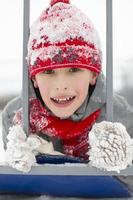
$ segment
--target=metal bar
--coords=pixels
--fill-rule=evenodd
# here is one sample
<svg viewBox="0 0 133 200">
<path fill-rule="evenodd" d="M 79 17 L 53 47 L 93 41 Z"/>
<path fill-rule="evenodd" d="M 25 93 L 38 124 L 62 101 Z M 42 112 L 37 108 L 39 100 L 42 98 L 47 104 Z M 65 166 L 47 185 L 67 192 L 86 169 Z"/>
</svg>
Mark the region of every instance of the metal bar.
<svg viewBox="0 0 133 200">
<path fill-rule="evenodd" d="M 131 167 L 121 171 L 120 174 L 116 172 L 109 172 L 97 169 L 88 165 L 88 166 L 80 164 L 79 165 L 73 164 L 69 165 L 65 164 L 66 165 L 55 165 L 49 164 L 47 165 L 43 165 L 35 167 L 32 167 L 32 170 L 27 174 L 30 175 L 34 175 L 32 174 L 41 175 L 109 175 L 132 175 L 133 173 L 133 168 Z M 106 0 L 106 17 L 107 22 L 106 29 L 107 33 L 106 42 L 107 58 L 107 75 L 106 73 L 107 79 L 106 78 L 107 85 L 107 104 L 106 108 L 107 116 L 107 120 L 112 121 L 113 119 L 113 66 L 112 35 L 112 0 Z M 28 84 L 29 86 L 28 77 L 28 69 L 27 64 L 25 60 L 25 56 L 27 55 L 27 45 L 29 33 L 29 18 L 30 0 L 24 0 L 24 21 L 23 46 L 24 44 L 23 53 L 23 105 L 24 119 L 23 124 L 24 130 L 28 133 L 29 124 L 28 109 Z M 11 167 L 8 167 L 0 169 L 2 175 L 6 170 L 6 174 L 12 174 L 10 173 L 16 174 L 20 174 L 22 173 L 14 169 L 9 168 Z"/>
<path fill-rule="evenodd" d="M 102 176 L 123 176 L 121 175 L 128 176 L 133 175 L 133 167 L 131 166 L 125 169 L 120 171 L 120 173 L 118 173 L 114 171 L 108 171 L 100 170 L 96 168 L 89 165 L 81 164 L 65 164 L 59 165 L 55 164 L 43 164 L 45 165 L 33 166 L 30 172 L 27 173 L 29 174 L 24 174 L 25 175 L 75 175 L 73 176 L 82 175 L 88 175 L 93 176 L 91 175 Z M 0 165 L 0 174 L 18 174 L 23 175 L 23 174 L 23 172 L 17 171 L 17 170 L 7 166 L 1 167 Z"/>
<path fill-rule="evenodd" d="M 112 0 L 106 0 L 106 111 L 107 117 L 106 115 L 107 121 L 113 121 L 113 36 L 112 31 L 113 33 L 112 18 Z"/>
<path fill-rule="evenodd" d="M 28 104 L 29 96 L 29 87 L 28 72 L 28 68 L 27 63 L 25 57 L 26 59 L 27 53 L 27 45 L 29 34 L 29 28 L 30 12 L 30 0 L 24 0 L 23 3 L 23 12 L 24 10 L 23 17 L 23 79 L 22 88 L 23 86 L 22 95 L 22 99 L 23 115 L 23 128 L 27 135 L 28 135 L 29 125 L 29 108 Z"/>
<path fill-rule="evenodd" d="M 44 164 L 46 165 L 33 166 L 31 170 L 27 175 L 70 175 L 97 175 L 95 176 L 101 175 L 99 176 L 114 175 L 133 175 L 133 166 L 131 166 L 122 171 L 118 174 L 117 172 L 113 172 L 113 171 L 109 172 L 92 167 L 88 164 L 89 165 L 81 164 L 70 164 L 60 165 Z M 24 0 L 24 9 L 23 38 L 23 103 L 23 109 L 24 117 L 23 124 L 24 130 L 28 133 L 29 122 L 28 115 L 28 69 L 27 64 L 25 58 L 27 54 L 27 44 L 29 33 L 29 20 L 30 0 Z M 107 4 L 107 104 L 108 118 L 110 121 L 113 117 L 112 100 L 112 67 L 113 65 L 112 60 L 112 0 L 106 0 Z M 0 168 L 0 174 L 18 174 L 23 175 L 23 173 L 16 170 L 7 166 L 2 167 L 1 165 Z"/>
</svg>

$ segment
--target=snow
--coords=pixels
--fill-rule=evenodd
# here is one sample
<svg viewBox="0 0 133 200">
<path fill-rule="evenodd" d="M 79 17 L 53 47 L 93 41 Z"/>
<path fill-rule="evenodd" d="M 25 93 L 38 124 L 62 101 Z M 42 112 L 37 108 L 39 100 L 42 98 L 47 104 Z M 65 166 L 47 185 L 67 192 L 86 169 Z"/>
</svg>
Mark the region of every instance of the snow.
<svg viewBox="0 0 133 200">
<path fill-rule="evenodd" d="M 85 14 L 76 7 L 68 4 L 58 3 L 53 6 L 49 9 L 47 15 L 45 11 L 44 11 L 39 19 L 32 25 L 30 35 L 30 41 L 33 41 L 33 39 L 37 39 L 37 43 L 39 44 L 44 41 L 42 37 L 41 39 L 41 36 L 47 36 L 47 40 L 51 42 L 51 43 L 64 42 L 68 39 L 68 36 L 72 36 L 70 37 L 75 38 L 81 37 L 85 39 L 84 40 L 96 45 L 99 49 L 100 47 L 100 42 L 98 37 L 91 22 Z"/>
<path fill-rule="evenodd" d="M 109 171 L 116 171 L 119 173 L 121 169 L 126 169 L 127 167 L 128 166 L 132 164 L 133 156 L 133 138 L 132 140 L 126 130 L 125 126 L 120 123 L 115 123 L 104 121 L 100 123 L 96 123 L 93 127 L 89 135 L 90 148 L 89 152 L 90 164 L 95 167 Z"/>
<path fill-rule="evenodd" d="M 31 141 L 29 144 L 26 139 L 27 139 L 26 135 L 22 129 L 18 124 L 17 126 L 10 127 L 9 133 L 7 137 L 8 141 L 7 144 L 6 157 L 5 155 L 7 164 L 8 165 L 16 169 L 25 172 L 29 172 L 31 168 L 31 166 L 36 162 L 35 156 L 33 152 L 34 149 L 32 144 L 30 147 Z M 35 145 L 35 147 L 41 143 L 35 144 L 39 141 L 34 141 Z"/>
<path fill-rule="evenodd" d="M 32 136 L 28 138 L 27 137 L 21 126 L 18 125 L 10 127 L 8 137 L 7 135 L 8 143 L 7 141 L 6 159 L 7 165 L 8 165 L 20 171 L 24 172 L 28 172 L 32 169 L 31 168 L 36 162 L 35 156 L 37 152 L 36 153 L 36 149 L 40 146 L 40 142 L 37 136 Z"/>
<path fill-rule="evenodd" d="M 5 153 L 5 164 L 10 166 L 16 169 L 25 173 L 29 172 L 30 171 L 32 166 L 36 165 L 36 160 L 35 156 L 39 153 L 43 153 L 56 155 L 60 155 L 61 153 L 54 150 L 52 143 L 45 140 L 36 135 L 32 134 L 31 134 L 28 138 L 20 125 L 16 125 L 11 127 L 10 127 L 8 136 L 7 137 L 8 140 L 7 145 L 7 149 Z"/>
<path fill-rule="evenodd" d="M 104 121 L 94 125 L 89 135 L 89 140 L 90 146 L 89 153 L 88 151 L 90 161 L 88 166 L 93 166 L 97 168 L 109 171 L 117 171 L 118 173 L 122 170 L 127 168 L 128 166 L 132 164 L 133 156 L 133 139 L 131 139 L 124 126 L 120 123 L 115 123 Z M 39 153 L 43 153 L 55 155 L 61 155 L 61 153 L 54 150 L 52 143 L 45 140 L 36 135 L 31 134 L 28 138 L 19 124 L 15 126 L 10 127 L 9 133 L 7 137 L 8 141 L 7 145 L 7 149 L 5 153 L 5 161 L 4 159 L 0 161 L 0 165 L 7 165 L 25 173 L 29 172 L 32 166 L 36 166 L 36 161 L 35 156 Z M 68 164 L 69 167 L 72 164 Z"/>
<path fill-rule="evenodd" d="M 58 3 L 53 6 L 47 11 L 44 11 L 40 17 L 35 21 L 31 27 L 30 32 L 30 36 L 28 46 L 28 56 L 27 60 L 28 60 L 32 66 L 36 60 L 37 57 L 45 59 L 49 58 L 53 58 L 60 50 L 60 48 L 56 46 L 53 44 L 65 42 L 67 39 L 71 39 L 82 38 L 82 39 L 90 44 L 94 44 L 97 52 L 100 54 L 99 52 L 101 48 L 100 40 L 97 32 L 94 28 L 91 22 L 85 14 L 80 10 L 76 7 L 68 4 Z M 41 44 L 46 44 L 48 43 L 52 44 L 52 47 L 49 46 L 38 49 L 37 46 Z M 84 51 L 86 55 L 89 55 L 93 52 L 88 52 L 86 46 L 84 50 Z M 34 46 L 34 50 L 33 51 L 33 46 Z M 36 51 L 35 49 L 36 47 L 37 49 Z M 75 45 L 74 48 L 76 48 Z"/>
</svg>

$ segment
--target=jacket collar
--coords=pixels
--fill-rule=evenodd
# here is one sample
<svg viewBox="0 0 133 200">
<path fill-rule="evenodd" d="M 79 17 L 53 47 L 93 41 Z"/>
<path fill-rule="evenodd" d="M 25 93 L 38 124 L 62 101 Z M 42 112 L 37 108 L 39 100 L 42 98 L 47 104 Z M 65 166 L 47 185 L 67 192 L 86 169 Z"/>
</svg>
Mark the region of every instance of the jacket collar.
<svg viewBox="0 0 133 200">
<path fill-rule="evenodd" d="M 97 81 L 95 88 L 90 98 L 89 99 L 89 94 L 87 97 L 85 101 L 81 106 L 70 118 L 75 121 L 77 121 L 85 118 L 94 112 L 98 109 L 102 108 L 105 104 L 106 100 L 106 81 L 104 76 L 103 73 L 101 73 L 98 78 Z"/>
</svg>

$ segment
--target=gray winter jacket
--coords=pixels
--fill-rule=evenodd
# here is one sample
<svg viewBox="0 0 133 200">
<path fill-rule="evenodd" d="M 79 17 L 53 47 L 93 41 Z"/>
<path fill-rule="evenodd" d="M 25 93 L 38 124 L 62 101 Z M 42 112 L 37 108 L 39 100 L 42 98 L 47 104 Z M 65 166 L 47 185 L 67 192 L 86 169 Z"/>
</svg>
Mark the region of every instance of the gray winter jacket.
<svg viewBox="0 0 133 200">
<path fill-rule="evenodd" d="M 92 113 L 98 109 L 101 108 L 101 112 L 100 117 L 99 117 L 97 122 L 102 122 L 100 121 L 106 120 L 106 94 L 105 79 L 103 74 L 101 73 L 98 78 L 95 89 L 94 90 L 88 102 L 88 98 L 84 103 L 71 117 L 72 120 L 78 120 L 84 118 Z M 129 134 L 133 137 L 133 109 L 127 102 L 123 97 L 117 94 L 114 94 L 113 98 L 114 118 L 114 122 L 121 122 L 126 127 Z M 5 108 L 2 113 L 3 135 L 3 139 L 5 147 L 6 147 L 6 135 L 7 137 L 9 127 L 12 126 L 12 121 L 13 117 L 18 109 L 22 107 L 21 98 L 22 97 L 16 97 L 18 98 L 14 99 L 10 102 L 8 104 Z M 133 192 L 133 177 L 131 176 L 119 176 L 118 179 L 119 179 L 127 185 L 132 192 Z"/>
</svg>

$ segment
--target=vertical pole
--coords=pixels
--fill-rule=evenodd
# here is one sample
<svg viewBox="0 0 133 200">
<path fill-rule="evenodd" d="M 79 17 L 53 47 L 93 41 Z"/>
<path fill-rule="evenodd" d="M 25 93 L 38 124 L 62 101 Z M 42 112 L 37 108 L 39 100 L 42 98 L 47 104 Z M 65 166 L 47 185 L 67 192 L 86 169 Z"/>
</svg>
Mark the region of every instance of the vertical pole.
<svg viewBox="0 0 133 200">
<path fill-rule="evenodd" d="M 106 107 L 107 121 L 113 121 L 113 30 L 112 7 L 112 0 L 106 0 Z"/>
<path fill-rule="evenodd" d="M 28 72 L 28 68 L 27 63 L 25 57 L 26 59 L 27 53 L 27 45 L 29 34 L 29 28 L 30 12 L 30 0 L 23 0 L 23 68 L 22 91 L 22 99 L 23 115 L 23 128 L 27 135 L 28 135 L 29 129 L 29 108 L 28 104 L 29 98 L 29 89 Z"/>
</svg>

